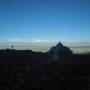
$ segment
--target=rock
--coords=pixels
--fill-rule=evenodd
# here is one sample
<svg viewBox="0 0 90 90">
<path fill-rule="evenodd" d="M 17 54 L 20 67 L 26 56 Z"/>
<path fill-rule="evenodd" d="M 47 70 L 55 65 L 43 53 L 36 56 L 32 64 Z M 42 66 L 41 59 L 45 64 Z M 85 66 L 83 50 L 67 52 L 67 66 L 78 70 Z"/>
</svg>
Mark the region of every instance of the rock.
<svg viewBox="0 0 90 90">
<path fill-rule="evenodd" d="M 59 42 L 58 44 L 50 49 L 48 53 L 51 57 L 54 63 L 55 61 L 56 63 L 60 61 L 58 60 L 60 60 L 64 57 L 69 55 L 73 53 L 72 52 L 69 48 L 65 46 L 61 43 Z"/>
</svg>

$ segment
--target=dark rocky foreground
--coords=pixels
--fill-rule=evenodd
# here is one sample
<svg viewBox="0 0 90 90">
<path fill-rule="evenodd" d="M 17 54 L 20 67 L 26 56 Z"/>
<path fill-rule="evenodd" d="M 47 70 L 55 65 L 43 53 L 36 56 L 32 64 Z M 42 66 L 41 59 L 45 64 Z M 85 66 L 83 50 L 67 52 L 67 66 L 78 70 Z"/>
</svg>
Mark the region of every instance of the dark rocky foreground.
<svg viewBox="0 0 90 90">
<path fill-rule="evenodd" d="M 90 54 L 76 55 L 74 54 L 70 55 L 61 59 L 63 60 L 57 63 L 53 63 L 50 57 L 46 54 L 39 52 L 34 52 L 27 50 L 22 51 L 12 50 L 0 50 L 0 90 L 34 90 L 32 89 L 41 90 L 90 90 Z"/>
</svg>

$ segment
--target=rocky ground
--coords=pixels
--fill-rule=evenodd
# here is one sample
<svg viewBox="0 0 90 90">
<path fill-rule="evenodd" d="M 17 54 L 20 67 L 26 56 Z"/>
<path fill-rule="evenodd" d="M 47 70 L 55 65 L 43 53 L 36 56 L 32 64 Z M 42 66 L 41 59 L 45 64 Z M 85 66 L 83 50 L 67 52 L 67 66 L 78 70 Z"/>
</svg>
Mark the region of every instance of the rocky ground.
<svg viewBox="0 0 90 90">
<path fill-rule="evenodd" d="M 22 51 L 12 50 L 0 50 L 0 90 L 34 90 L 32 89 L 41 90 L 90 90 L 90 54 L 85 54 L 81 55 L 77 54 L 73 54 L 70 56 L 62 58 L 62 61 L 61 61 L 57 63 L 53 63 L 50 57 L 46 54 L 39 52 L 34 52 L 27 50 Z"/>
</svg>

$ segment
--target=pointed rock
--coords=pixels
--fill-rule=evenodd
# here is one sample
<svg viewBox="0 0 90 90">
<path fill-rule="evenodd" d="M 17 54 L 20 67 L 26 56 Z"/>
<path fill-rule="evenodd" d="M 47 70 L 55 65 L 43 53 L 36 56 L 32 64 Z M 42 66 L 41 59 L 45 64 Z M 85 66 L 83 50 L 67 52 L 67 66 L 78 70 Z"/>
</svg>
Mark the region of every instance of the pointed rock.
<svg viewBox="0 0 90 90">
<path fill-rule="evenodd" d="M 52 58 L 53 62 L 59 62 L 57 61 L 61 60 L 62 57 L 64 56 L 64 57 L 68 55 L 72 54 L 72 52 L 69 48 L 65 46 L 61 43 L 59 42 L 56 46 L 52 47 L 48 53 L 49 53 L 49 54 Z"/>
</svg>

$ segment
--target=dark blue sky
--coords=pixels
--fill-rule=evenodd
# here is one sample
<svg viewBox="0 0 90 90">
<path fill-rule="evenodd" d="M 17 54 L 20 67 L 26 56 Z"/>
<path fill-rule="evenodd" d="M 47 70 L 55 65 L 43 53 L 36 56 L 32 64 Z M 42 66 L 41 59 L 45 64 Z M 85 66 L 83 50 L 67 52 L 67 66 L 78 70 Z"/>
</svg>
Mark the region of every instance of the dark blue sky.
<svg viewBox="0 0 90 90">
<path fill-rule="evenodd" d="M 85 41 L 90 42 L 90 0 L 0 0 L 0 40 L 17 39 L 34 39 L 51 40 L 59 40 L 73 42 Z"/>
</svg>

